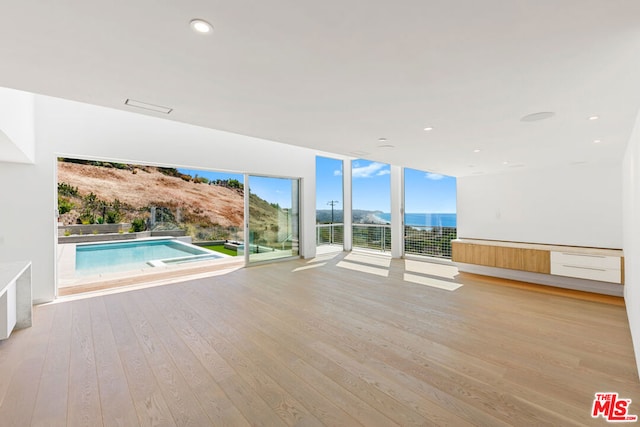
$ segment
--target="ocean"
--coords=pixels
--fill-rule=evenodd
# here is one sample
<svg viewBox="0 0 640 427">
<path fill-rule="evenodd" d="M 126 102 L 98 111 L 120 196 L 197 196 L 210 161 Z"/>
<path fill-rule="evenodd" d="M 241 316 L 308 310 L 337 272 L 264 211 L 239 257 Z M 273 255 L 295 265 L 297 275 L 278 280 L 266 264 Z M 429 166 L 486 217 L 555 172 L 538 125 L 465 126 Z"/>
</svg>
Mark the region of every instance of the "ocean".
<svg viewBox="0 0 640 427">
<path fill-rule="evenodd" d="M 457 217 L 455 213 L 405 213 L 405 225 L 412 226 L 432 226 L 455 227 L 457 226 Z M 391 214 L 389 213 L 380 213 L 375 216 L 386 222 L 390 222 Z"/>
</svg>

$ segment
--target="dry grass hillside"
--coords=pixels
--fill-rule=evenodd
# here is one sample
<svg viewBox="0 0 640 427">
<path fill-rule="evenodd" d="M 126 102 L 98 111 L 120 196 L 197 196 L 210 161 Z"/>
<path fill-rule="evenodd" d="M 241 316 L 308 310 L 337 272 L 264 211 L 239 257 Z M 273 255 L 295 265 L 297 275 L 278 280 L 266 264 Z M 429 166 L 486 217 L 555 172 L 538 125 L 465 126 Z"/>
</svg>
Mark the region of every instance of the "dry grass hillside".
<svg viewBox="0 0 640 427">
<path fill-rule="evenodd" d="M 82 198 L 91 193 L 95 194 L 99 200 L 111 203 L 117 199 L 124 205 L 122 221 L 129 221 L 136 215 L 144 216 L 145 209 L 151 206 L 168 207 L 174 209 L 179 207 L 184 221 L 204 226 L 219 225 L 224 227 L 235 226 L 241 227 L 243 223 L 243 189 L 187 181 L 179 177 L 166 175 L 157 168 L 153 167 L 129 165 L 123 169 L 58 161 L 58 182 L 67 184 L 78 189 L 78 197 L 66 198 L 74 205 L 70 211 L 61 216 L 60 221 L 66 224 L 75 224 L 81 215 Z"/>
</svg>

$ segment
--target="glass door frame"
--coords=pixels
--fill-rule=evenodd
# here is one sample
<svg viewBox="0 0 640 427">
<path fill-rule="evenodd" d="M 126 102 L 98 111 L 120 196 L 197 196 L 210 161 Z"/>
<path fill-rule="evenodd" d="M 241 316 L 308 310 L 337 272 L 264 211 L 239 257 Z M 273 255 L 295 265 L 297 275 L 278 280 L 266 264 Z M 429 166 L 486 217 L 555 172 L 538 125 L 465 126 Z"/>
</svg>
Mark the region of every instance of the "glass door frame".
<svg viewBox="0 0 640 427">
<path fill-rule="evenodd" d="M 303 187 L 303 178 L 287 176 L 253 173 L 245 173 L 243 174 L 244 180 L 244 239 L 245 249 L 243 254 L 244 258 L 244 266 L 246 267 L 264 264 L 274 262 L 293 260 L 301 258 L 300 249 L 303 245 L 304 241 L 303 214 L 302 210 L 303 206 L 303 196 L 302 191 Z M 255 261 L 250 260 L 249 240 L 250 234 L 250 229 L 249 225 L 250 221 L 250 176 L 258 177 L 282 179 L 287 179 L 295 181 L 298 187 L 297 191 L 298 225 L 298 255 L 293 255 L 271 260 Z"/>
</svg>

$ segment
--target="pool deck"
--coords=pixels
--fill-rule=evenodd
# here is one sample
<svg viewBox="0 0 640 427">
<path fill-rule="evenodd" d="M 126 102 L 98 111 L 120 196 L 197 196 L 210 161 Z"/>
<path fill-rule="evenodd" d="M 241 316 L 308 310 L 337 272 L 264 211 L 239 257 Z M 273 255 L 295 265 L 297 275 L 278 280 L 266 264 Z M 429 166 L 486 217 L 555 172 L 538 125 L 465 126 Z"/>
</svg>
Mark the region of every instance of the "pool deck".
<svg viewBox="0 0 640 427">
<path fill-rule="evenodd" d="M 58 296 L 68 296 L 82 293 L 95 292 L 126 287 L 138 286 L 154 282 L 163 282 L 217 274 L 225 270 L 233 270 L 244 267 L 244 256 L 231 257 L 228 256 L 217 260 L 197 261 L 187 263 L 154 267 L 148 267 L 122 272 L 106 273 L 90 276 L 85 275 L 77 276 L 75 270 L 76 243 L 67 243 L 57 245 L 57 259 Z M 252 261 L 265 261 L 282 257 L 282 251 L 274 251 L 252 255 Z M 317 255 L 329 254 L 342 251 L 342 245 L 322 245 L 317 248 Z"/>
<path fill-rule="evenodd" d="M 58 244 L 57 258 L 58 295 L 62 296 L 79 293 L 133 285 L 154 281 L 194 275 L 200 275 L 225 269 L 232 269 L 244 266 L 244 257 L 227 257 L 215 260 L 197 261 L 181 264 L 152 267 L 151 266 L 123 272 L 106 273 L 94 275 L 77 275 L 75 271 L 75 264 L 76 244 Z"/>
</svg>

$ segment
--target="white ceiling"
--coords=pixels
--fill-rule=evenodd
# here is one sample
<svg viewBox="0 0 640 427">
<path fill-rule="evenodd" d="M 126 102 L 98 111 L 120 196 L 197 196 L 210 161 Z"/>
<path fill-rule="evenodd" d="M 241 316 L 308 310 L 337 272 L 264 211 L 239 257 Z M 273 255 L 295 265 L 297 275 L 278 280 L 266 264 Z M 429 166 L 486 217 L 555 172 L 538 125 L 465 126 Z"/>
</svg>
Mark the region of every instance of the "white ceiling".
<svg viewBox="0 0 640 427">
<path fill-rule="evenodd" d="M 128 98 L 173 108 L 171 115 L 149 114 L 214 128 L 347 155 L 355 156 L 458 176 L 506 171 L 515 166 L 527 168 L 620 161 L 640 105 L 640 0 L 425 0 L 403 1 L 328 0 L 320 1 L 116 0 L 4 1 L 0 9 L 0 85 L 89 103 L 130 110 L 123 102 Z M 212 35 L 196 35 L 188 25 L 192 18 L 203 18 L 215 26 Z M 536 122 L 520 122 L 521 116 L 542 111 L 556 112 L 553 118 Z M 601 119 L 588 121 L 594 113 Z M 395 148 L 378 148 L 389 143 Z"/>
</svg>

